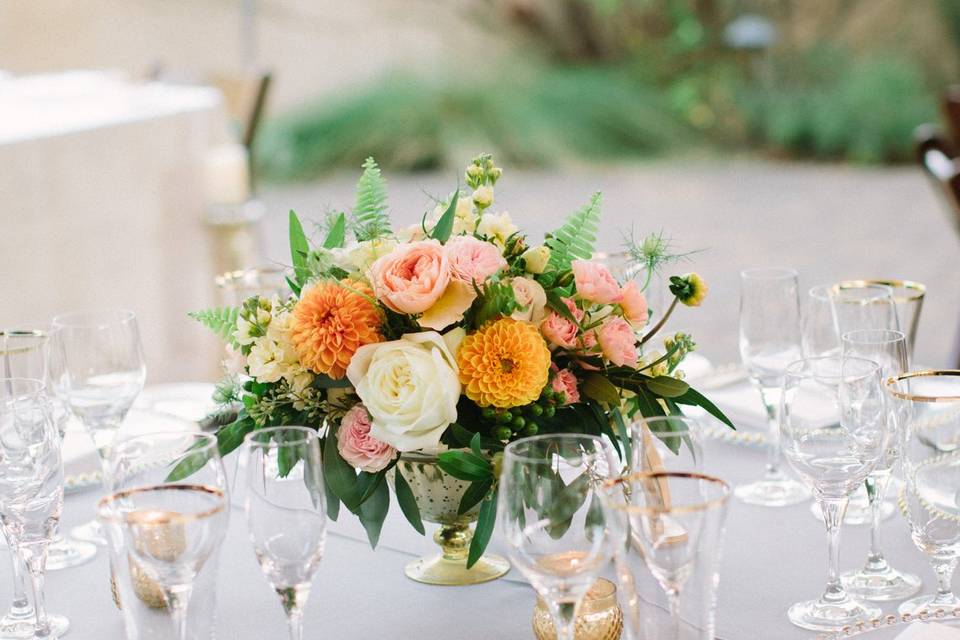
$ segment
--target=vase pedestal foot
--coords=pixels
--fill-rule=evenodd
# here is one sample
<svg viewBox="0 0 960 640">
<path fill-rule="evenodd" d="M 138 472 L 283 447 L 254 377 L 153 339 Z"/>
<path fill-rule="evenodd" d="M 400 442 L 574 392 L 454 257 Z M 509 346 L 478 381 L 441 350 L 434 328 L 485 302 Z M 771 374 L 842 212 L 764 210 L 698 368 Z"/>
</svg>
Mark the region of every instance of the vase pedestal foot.
<svg viewBox="0 0 960 640">
<path fill-rule="evenodd" d="M 508 572 L 510 568 L 509 561 L 497 555 L 484 555 L 468 570 L 464 559 L 448 559 L 441 554 L 436 556 L 425 558 L 420 558 L 406 565 L 405 574 L 412 580 L 427 584 L 452 586 L 476 584 L 490 581 L 499 578 Z"/>
</svg>

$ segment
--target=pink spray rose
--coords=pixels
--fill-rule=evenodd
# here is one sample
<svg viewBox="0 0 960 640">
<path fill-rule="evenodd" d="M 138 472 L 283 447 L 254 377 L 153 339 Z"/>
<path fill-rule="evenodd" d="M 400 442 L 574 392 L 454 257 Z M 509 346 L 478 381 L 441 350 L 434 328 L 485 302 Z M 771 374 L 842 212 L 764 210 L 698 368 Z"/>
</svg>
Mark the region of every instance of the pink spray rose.
<svg viewBox="0 0 960 640">
<path fill-rule="evenodd" d="M 462 235 L 450 239 L 444 248 L 449 260 L 452 276 L 458 279 L 469 283 L 474 281 L 481 283 L 494 274 L 508 266 L 498 247 L 493 244 L 478 239 L 472 236 Z"/>
<path fill-rule="evenodd" d="M 635 327 L 641 327 L 645 326 L 649 318 L 648 307 L 647 302 L 643 293 L 639 289 L 634 281 L 630 281 L 623 288 L 621 292 L 621 299 L 620 303 L 625 317 L 629 323 Z"/>
<path fill-rule="evenodd" d="M 557 346 L 570 349 L 576 347 L 576 340 L 579 329 L 578 325 L 554 311 L 553 311 L 541 322 L 540 327 L 541 332 L 547 341 Z M 582 320 L 584 314 L 582 310 L 578 309 L 574 302 L 568 298 L 562 298 L 571 313 L 578 321 Z"/>
<path fill-rule="evenodd" d="M 425 240 L 399 245 L 389 253 L 379 258 L 371 265 L 368 276 L 377 298 L 386 306 L 399 313 L 417 314 L 426 311 L 444 294 L 451 277 L 449 258 L 442 245 L 437 240 Z"/>
<path fill-rule="evenodd" d="M 575 375 L 570 369 L 564 369 L 556 371 L 551 383 L 552 390 L 556 392 L 562 392 L 566 395 L 564 404 L 572 404 L 580 401 L 580 396 Z"/>
<path fill-rule="evenodd" d="M 385 468 L 397 456 L 397 450 L 388 444 L 376 439 L 370 435 L 371 424 L 370 417 L 366 409 L 358 403 L 344 415 L 337 436 L 337 447 L 342 458 L 353 467 L 371 473 L 375 473 Z"/>
<path fill-rule="evenodd" d="M 636 337 L 629 323 L 621 317 L 613 317 L 605 322 L 601 327 L 599 333 L 599 342 L 604 357 L 612 363 L 619 366 L 627 365 L 634 366 L 637 360 Z"/>
<path fill-rule="evenodd" d="M 619 285 L 613 277 L 607 267 L 599 263 L 582 260 L 576 260 L 571 263 L 577 292 L 581 298 L 599 304 L 608 304 L 619 302 L 621 294 Z"/>
</svg>

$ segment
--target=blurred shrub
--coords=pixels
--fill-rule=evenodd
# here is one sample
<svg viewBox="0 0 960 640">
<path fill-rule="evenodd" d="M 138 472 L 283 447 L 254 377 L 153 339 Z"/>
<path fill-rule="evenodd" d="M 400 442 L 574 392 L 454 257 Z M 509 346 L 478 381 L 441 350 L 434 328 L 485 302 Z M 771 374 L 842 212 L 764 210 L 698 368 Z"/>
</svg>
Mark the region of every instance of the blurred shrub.
<svg viewBox="0 0 960 640">
<path fill-rule="evenodd" d="M 904 161 L 910 159 L 912 150 L 912 132 L 915 126 L 936 116 L 935 97 L 927 86 L 922 70 L 907 58 L 890 54 L 857 59 L 842 50 L 818 48 L 806 53 L 787 55 L 773 61 L 770 75 L 774 81 L 749 85 L 742 90 L 741 106 L 748 130 L 755 142 L 799 156 L 826 159 L 846 159 L 861 162 Z"/>
<path fill-rule="evenodd" d="M 665 96 L 655 88 L 622 68 L 590 67 L 549 67 L 536 70 L 512 70 L 483 81 L 452 78 L 445 82 L 429 82 L 412 77 L 387 79 L 364 91 L 335 102 L 322 102 L 277 120 L 265 131 L 260 160 L 268 174 L 280 178 L 302 178 L 317 175 L 336 166 L 357 166 L 371 154 L 384 166 L 402 170 L 418 170 L 455 163 L 468 149 L 483 148 L 496 152 L 503 162 L 513 165 L 543 166 L 574 158 L 606 159 L 630 156 L 647 156 L 686 145 L 691 141 L 690 129 L 678 122 Z"/>
</svg>

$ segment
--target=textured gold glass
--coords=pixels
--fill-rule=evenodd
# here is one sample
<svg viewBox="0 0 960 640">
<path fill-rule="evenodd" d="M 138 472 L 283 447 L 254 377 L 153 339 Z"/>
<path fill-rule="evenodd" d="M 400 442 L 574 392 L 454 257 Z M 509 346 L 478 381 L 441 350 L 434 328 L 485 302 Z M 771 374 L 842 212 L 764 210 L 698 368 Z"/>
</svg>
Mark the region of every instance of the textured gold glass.
<svg viewBox="0 0 960 640">
<path fill-rule="evenodd" d="M 437 459 L 433 456 L 404 453 L 396 466 L 411 489 L 423 520 L 441 525 L 432 538 L 442 549 L 441 554 L 427 558 L 420 558 L 406 565 L 405 572 L 408 577 L 422 583 L 440 585 L 465 585 L 481 583 L 498 578 L 506 573 L 511 568 L 507 560 L 499 556 L 487 554 L 480 558 L 470 569 L 465 568 L 473 532 L 469 525 L 478 518 L 479 505 L 462 515 L 457 514 L 460 501 L 470 483 L 453 477 L 443 472 L 437 465 Z"/>
<path fill-rule="evenodd" d="M 599 577 L 581 603 L 579 612 L 575 620 L 575 631 L 574 640 L 620 640 L 623 629 L 623 614 L 617 600 L 616 587 L 611 581 Z M 533 616 L 533 631 L 537 640 L 556 640 L 557 636 L 552 617 L 544 601 L 538 597 Z"/>
</svg>

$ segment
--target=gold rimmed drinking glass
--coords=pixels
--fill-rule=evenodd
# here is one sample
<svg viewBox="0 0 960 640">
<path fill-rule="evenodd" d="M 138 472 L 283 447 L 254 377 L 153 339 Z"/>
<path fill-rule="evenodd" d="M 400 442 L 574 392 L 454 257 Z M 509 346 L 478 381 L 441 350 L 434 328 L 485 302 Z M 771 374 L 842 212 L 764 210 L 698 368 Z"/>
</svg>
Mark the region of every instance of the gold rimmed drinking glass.
<svg viewBox="0 0 960 640">
<path fill-rule="evenodd" d="M 630 640 L 642 640 L 646 638 L 713 640 L 714 636 L 716 596 L 718 572 L 730 492 L 730 486 L 721 479 L 698 473 L 648 471 L 628 475 L 608 482 L 604 488 L 604 504 L 616 549 L 615 558 L 618 579 L 624 604 L 625 626 Z M 657 602 L 665 597 L 667 607 L 661 608 Z"/>
<path fill-rule="evenodd" d="M 926 291 L 926 285 L 914 281 L 898 279 L 864 279 L 860 280 L 842 280 L 839 285 L 847 288 L 877 285 L 889 287 L 891 291 L 897 314 L 899 329 L 905 333 L 909 352 L 909 358 L 913 358 L 917 333 Z"/>
<path fill-rule="evenodd" d="M 951 581 L 960 558 L 960 370 L 939 370 L 906 373 L 888 380 L 885 387 L 892 400 L 892 414 L 899 423 L 903 440 L 902 461 L 906 487 L 904 493 L 907 518 L 914 543 L 929 559 L 937 578 L 937 591 L 931 595 L 923 595 L 901 604 L 898 611 L 902 614 L 960 607 L 960 599 L 953 593 Z"/>
<path fill-rule="evenodd" d="M 212 632 L 215 589 L 210 576 L 216 572 L 217 553 L 230 519 L 226 476 L 218 453 L 216 437 L 207 433 L 165 432 L 137 436 L 115 446 L 105 462 L 105 487 L 109 493 L 99 503 L 98 516 L 107 534 L 115 583 L 129 638 L 174 637 L 183 640 Z M 202 575 L 207 585 L 202 593 L 194 589 Z M 158 609 L 167 611 L 168 615 L 157 615 Z"/>
</svg>

